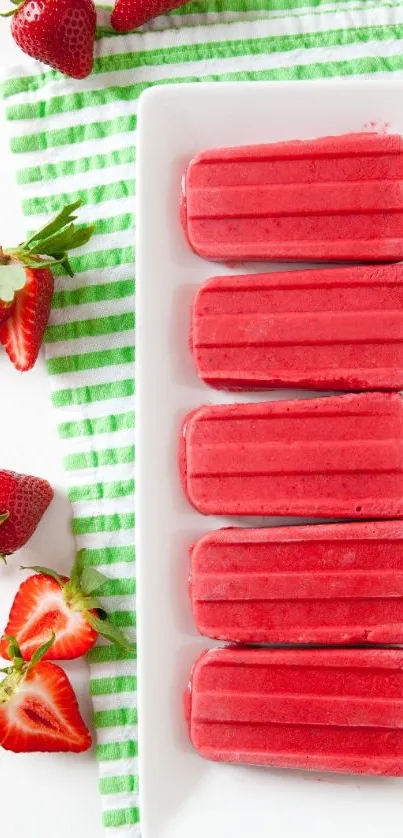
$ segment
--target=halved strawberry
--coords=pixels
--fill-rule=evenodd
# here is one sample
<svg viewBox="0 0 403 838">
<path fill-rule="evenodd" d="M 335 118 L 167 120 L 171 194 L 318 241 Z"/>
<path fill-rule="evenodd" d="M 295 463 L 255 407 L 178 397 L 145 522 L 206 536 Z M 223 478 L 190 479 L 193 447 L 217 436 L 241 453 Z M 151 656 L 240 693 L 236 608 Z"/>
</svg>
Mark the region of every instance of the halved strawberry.
<svg viewBox="0 0 403 838">
<path fill-rule="evenodd" d="M 27 371 L 33 367 L 37 359 L 42 343 L 44 333 L 49 317 L 54 289 L 54 278 L 50 269 L 27 269 L 25 270 L 26 282 L 24 287 L 16 293 L 13 311 L 0 328 L 0 340 L 16 369 L 20 371 Z"/>
<path fill-rule="evenodd" d="M 79 228 L 73 223 L 76 219 L 75 210 L 82 204 L 80 200 L 65 207 L 48 223 L 25 242 L 12 249 L 0 249 L 0 340 L 14 365 L 20 371 L 27 371 L 33 367 L 37 359 L 50 313 L 54 287 L 53 267 L 60 263 L 69 275 L 73 277 L 73 271 L 67 255 L 68 251 L 81 246 L 90 239 L 94 226 L 83 226 Z"/>
<path fill-rule="evenodd" d="M 9 655 L 14 664 L 5 671 L 6 677 L 0 684 L 0 744 L 4 749 L 16 752 L 82 752 L 91 747 L 91 735 L 81 716 L 76 697 L 67 676 L 59 666 L 42 660 L 53 642 L 54 637 L 36 651 L 29 664 L 24 663 L 15 639 L 8 637 Z"/>
<path fill-rule="evenodd" d="M 0 642 L 0 655 L 7 659 L 8 655 L 8 646 L 7 635 L 15 636 L 21 649 L 24 660 L 30 660 L 35 650 L 53 630 L 56 637 L 55 642 L 47 655 L 47 659 L 72 659 L 85 654 L 94 644 L 98 635 L 97 631 L 91 627 L 84 611 L 74 610 L 65 596 L 63 587 L 69 580 L 65 577 L 60 577 L 62 584 L 48 576 L 37 574 L 30 577 L 22 583 L 15 597 L 5 635 Z"/>
<path fill-rule="evenodd" d="M 7 659 L 9 655 L 8 635 L 14 636 L 18 643 L 24 660 L 30 660 L 36 648 L 53 632 L 55 636 L 55 641 L 51 648 L 44 654 L 44 659 L 62 660 L 73 659 L 84 655 L 94 644 L 99 634 L 127 650 L 133 649 L 133 645 L 120 630 L 109 622 L 105 612 L 97 599 L 92 595 L 104 584 L 106 577 L 94 569 L 84 567 L 82 553 L 79 553 L 69 578 L 49 569 L 36 566 L 31 569 L 38 571 L 21 584 L 13 603 L 5 633 L 0 642 L 0 655 Z"/>
</svg>

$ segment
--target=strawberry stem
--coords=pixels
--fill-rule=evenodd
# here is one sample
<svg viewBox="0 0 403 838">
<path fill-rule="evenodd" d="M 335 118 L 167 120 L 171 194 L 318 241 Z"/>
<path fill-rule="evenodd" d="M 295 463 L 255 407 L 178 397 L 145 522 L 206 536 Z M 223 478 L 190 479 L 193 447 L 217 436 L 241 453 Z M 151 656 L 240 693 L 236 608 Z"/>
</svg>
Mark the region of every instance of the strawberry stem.
<svg viewBox="0 0 403 838">
<path fill-rule="evenodd" d="M 10 635 L 5 635 L 5 638 L 8 642 L 8 654 L 12 661 L 17 659 L 21 661 L 23 660 L 20 648 L 17 640 L 14 636 Z"/>
</svg>

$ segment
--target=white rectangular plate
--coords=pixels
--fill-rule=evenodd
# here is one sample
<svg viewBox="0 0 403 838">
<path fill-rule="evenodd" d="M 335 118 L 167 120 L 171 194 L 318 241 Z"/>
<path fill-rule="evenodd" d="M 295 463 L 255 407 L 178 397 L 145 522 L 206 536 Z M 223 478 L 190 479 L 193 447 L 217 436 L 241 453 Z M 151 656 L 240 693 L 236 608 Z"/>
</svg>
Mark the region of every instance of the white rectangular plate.
<svg viewBox="0 0 403 838">
<path fill-rule="evenodd" d="M 399 81 L 351 81 L 181 85 L 156 88 L 142 96 L 139 116 L 137 214 L 137 447 L 136 514 L 138 575 L 139 713 L 141 818 L 143 838 L 321 838 L 380 838 L 401 838 L 403 818 L 403 785 L 402 780 L 354 777 L 220 765 L 204 761 L 190 747 L 182 711 L 182 697 L 194 658 L 209 643 L 198 636 L 192 623 L 187 591 L 189 547 L 196 537 L 214 527 L 228 525 L 228 519 L 204 518 L 189 506 L 182 493 L 178 476 L 177 453 L 181 421 L 189 409 L 207 402 L 261 400 L 269 396 L 230 395 L 209 390 L 197 378 L 188 346 L 191 301 L 200 282 L 217 273 L 232 273 L 230 268 L 204 261 L 190 251 L 179 221 L 180 183 L 186 164 L 196 152 L 215 146 L 251 144 L 364 130 L 384 130 L 403 133 L 403 85 Z M 234 272 L 245 273 L 245 265 L 239 265 Z M 266 266 L 255 264 L 251 270 L 260 271 Z"/>
</svg>

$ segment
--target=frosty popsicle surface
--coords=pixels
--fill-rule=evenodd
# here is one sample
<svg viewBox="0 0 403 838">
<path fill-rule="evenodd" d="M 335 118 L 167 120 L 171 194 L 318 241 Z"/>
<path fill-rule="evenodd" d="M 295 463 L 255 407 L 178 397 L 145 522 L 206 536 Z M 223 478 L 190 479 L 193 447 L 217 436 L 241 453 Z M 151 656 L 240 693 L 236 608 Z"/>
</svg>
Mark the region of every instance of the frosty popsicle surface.
<svg viewBox="0 0 403 838">
<path fill-rule="evenodd" d="M 353 518 L 395 518 L 403 516 L 403 401 L 398 394 L 364 393 L 325 398 L 243 404 L 204 406 L 190 412 L 183 423 L 180 437 L 179 464 L 183 488 L 190 502 L 200 513 L 222 515 L 278 515 Z"/>
<path fill-rule="evenodd" d="M 202 257 L 218 261 L 271 260 L 397 261 L 403 258 L 403 140 L 398 134 L 356 133 L 301 141 L 297 140 L 254 146 L 212 149 L 201 153 L 190 162 L 184 176 L 181 211 L 182 223 L 191 248 Z"/>
<path fill-rule="evenodd" d="M 256 765 L 354 773 L 399 776 L 403 775 L 403 652 L 391 650 L 311 650 L 235 649 L 226 648 L 207 652 L 201 655 L 194 665 L 185 699 L 185 712 L 192 744 L 201 756 L 211 760 Z"/>
<path fill-rule="evenodd" d="M 403 643 L 403 521 L 378 521 L 262 528 L 226 528 L 207 533 L 192 548 L 189 588 L 195 625 L 201 634 L 214 639 L 243 643 L 277 643 L 332 644 L 375 643 L 394 644 Z"/>
<path fill-rule="evenodd" d="M 397 390 L 403 388 L 403 264 L 358 266 L 211 278 L 197 292 L 192 312 L 191 343 L 197 371 L 206 384 L 220 389 L 243 390 L 296 387 L 320 390 Z"/>
</svg>

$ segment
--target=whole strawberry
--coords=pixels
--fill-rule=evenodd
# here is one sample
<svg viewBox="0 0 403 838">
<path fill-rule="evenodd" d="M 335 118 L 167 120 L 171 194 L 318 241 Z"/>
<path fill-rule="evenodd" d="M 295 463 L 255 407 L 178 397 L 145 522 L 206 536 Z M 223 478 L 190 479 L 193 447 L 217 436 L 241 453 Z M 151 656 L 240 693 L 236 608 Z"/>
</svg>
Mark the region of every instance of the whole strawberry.
<svg viewBox="0 0 403 838">
<path fill-rule="evenodd" d="M 46 480 L 5 470 L 0 470 L 0 555 L 4 557 L 14 552 L 22 547 L 32 535 L 53 498 L 53 491 L 50 485 Z"/>
<path fill-rule="evenodd" d="M 168 12 L 179 6 L 184 5 L 185 0 L 116 0 L 111 18 L 111 22 L 114 29 L 119 32 L 126 32 L 132 29 L 139 27 L 151 19 Z"/>
<path fill-rule="evenodd" d="M 74 223 L 76 217 L 73 213 L 82 203 L 78 201 L 67 206 L 52 220 L 25 242 L 12 249 L 0 249 L 0 340 L 17 370 L 26 371 L 33 367 L 37 359 L 50 313 L 54 287 L 53 266 L 61 264 L 72 277 L 73 273 L 67 254 L 69 250 L 80 247 L 88 241 L 94 228 L 90 226 L 77 227 Z"/>
<path fill-rule="evenodd" d="M 6 14 L 13 14 L 11 30 L 14 40 L 23 51 L 34 58 L 76 79 L 83 79 L 91 73 L 93 62 L 93 55 L 96 25 L 96 12 L 93 0 L 21 0 L 12 0 L 18 7 Z"/>
</svg>

